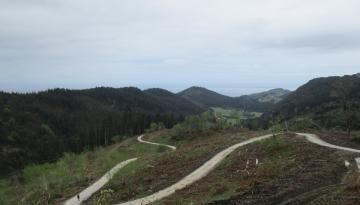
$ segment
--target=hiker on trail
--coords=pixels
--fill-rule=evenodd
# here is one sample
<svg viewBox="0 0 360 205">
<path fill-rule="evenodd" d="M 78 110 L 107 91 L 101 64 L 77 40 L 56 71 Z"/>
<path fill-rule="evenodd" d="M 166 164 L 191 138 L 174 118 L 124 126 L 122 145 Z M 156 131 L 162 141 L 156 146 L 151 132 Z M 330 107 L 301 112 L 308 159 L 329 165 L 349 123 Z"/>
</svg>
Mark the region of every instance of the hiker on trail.
<svg viewBox="0 0 360 205">
<path fill-rule="evenodd" d="M 80 195 L 78 193 L 77 198 L 79 201 L 80 199 Z"/>
</svg>

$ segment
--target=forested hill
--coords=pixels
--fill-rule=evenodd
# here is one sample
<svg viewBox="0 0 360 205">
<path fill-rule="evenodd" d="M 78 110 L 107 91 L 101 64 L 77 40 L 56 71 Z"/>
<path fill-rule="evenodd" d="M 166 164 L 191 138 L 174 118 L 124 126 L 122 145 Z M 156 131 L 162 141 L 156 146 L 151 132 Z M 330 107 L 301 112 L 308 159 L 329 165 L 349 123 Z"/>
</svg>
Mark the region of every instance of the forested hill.
<svg viewBox="0 0 360 205">
<path fill-rule="evenodd" d="M 37 93 L 21 94 L 0 93 L 0 171 L 9 170 L 19 168 L 29 162 L 46 162 L 57 158 L 64 152 L 79 152 L 87 148 L 110 144 L 114 136 L 121 136 L 142 133 L 153 122 L 163 122 L 166 127 L 171 127 L 177 122 L 183 119 L 185 115 L 203 112 L 203 109 L 180 97 L 165 90 L 157 89 L 152 89 L 144 91 L 132 87 L 115 89 L 102 87 L 85 90 L 77 90 L 55 89 Z"/>
<path fill-rule="evenodd" d="M 360 128 L 360 76 L 358 75 L 349 75 L 341 77 L 330 77 L 313 79 L 290 94 L 283 100 L 276 105 L 273 112 L 274 116 L 279 119 L 285 119 L 289 120 L 297 118 L 306 118 L 310 119 L 315 123 L 326 128 L 334 128 L 338 127 L 343 129 Z"/>
<path fill-rule="evenodd" d="M 272 103 L 264 102 L 259 102 L 258 100 L 246 95 L 238 97 L 231 97 L 220 94 L 202 87 L 191 87 L 187 89 L 176 94 L 184 98 L 205 109 L 212 107 L 227 107 L 240 109 L 248 111 L 253 111 L 264 112 L 269 110 L 273 107 Z"/>
<path fill-rule="evenodd" d="M 214 107 L 219 106 L 230 106 L 232 98 L 228 96 L 223 95 L 207 89 L 206 88 L 193 86 L 178 93 L 177 95 L 181 96 L 181 97 L 186 99 L 201 107 L 206 108 Z"/>
<path fill-rule="evenodd" d="M 263 92 L 252 94 L 251 93 L 250 97 L 259 101 L 260 102 L 264 102 L 277 103 L 284 99 L 291 91 L 289 90 L 284 89 L 280 88 L 276 88 L 278 89 L 273 89 Z"/>
<path fill-rule="evenodd" d="M 151 89 L 143 90 L 145 91 L 143 92 L 153 97 L 158 101 L 161 102 L 161 106 L 166 109 L 172 110 L 182 113 L 180 112 L 191 113 L 198 113 L 200 109 L 201 110 L 204 110 L 199 106 L 198 106 L 190 101 L 183 98 L 173 93 L 163 89 L 158 88 L 155 88 Z"/>
</svg>

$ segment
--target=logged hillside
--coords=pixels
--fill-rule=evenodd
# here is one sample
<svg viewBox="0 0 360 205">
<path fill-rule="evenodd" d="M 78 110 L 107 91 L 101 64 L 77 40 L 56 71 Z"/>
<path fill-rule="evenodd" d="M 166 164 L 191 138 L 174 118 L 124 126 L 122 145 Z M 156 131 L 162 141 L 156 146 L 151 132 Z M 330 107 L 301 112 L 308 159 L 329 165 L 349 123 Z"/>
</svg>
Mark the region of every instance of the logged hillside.
<svg viewBox="0 0 360 205">
<path fill-rule="evenodd" d="M 312 119 L 313 123 L 325 128 L 338 128 L 346 130 L 360 128 L 360 75 L 347 75 L 349 76 L 337 77 L 318 78 L 310 81 L 293 92 L 288 95 L 285 99 L 276 105 L 273 112 L 275 117 L 288 120 L 300 118 Z"/>
<path fill-rule="evenodd" d="M 285 89 L 279 88 L 275 89 L 271 89 L 271 90 L 259 93 L 248 95 L 252 98 L 260 102 L 264 102 L 277 103 L 284 99 L 291 91 Z"/>
<path fill-rule="evenodd" d="M 113 88 L 98 88 L 83 90 L 74 90 L 56 89 L 43 92 L 28 94 L 18 94 L 0 93 L 0 167 L 2 172 L 17 169 L 31 162 L 44 162 L 51 161 L 61 156 L 62 152 L 80 152 L 85 149 L 91 149 L 98 146 L 106 145 L 125 136 L 143 133 L 144 129 L 148 128 L 151 122 L 162 122 L 166 127 L 170 127 L 183 119 L 185 115 L 201 113 L 202 109 L 190 102 L 165 90 L 157 89 L 144 91 L 130 87 L 117 89 Z"/>
<path fill-rule="evenodd" d="M 225 107 L 241 109 L 246 111 L 250 111 L 263 112 L 270 110 L 273 104 L 260 102 L 259 101 L 249 96 L 231 97 L 220 94 L 202 87 L 192 87 L 178 93 L 178 95 L 205 109 L 208 109 L 212 107 Z"/>
</svg>

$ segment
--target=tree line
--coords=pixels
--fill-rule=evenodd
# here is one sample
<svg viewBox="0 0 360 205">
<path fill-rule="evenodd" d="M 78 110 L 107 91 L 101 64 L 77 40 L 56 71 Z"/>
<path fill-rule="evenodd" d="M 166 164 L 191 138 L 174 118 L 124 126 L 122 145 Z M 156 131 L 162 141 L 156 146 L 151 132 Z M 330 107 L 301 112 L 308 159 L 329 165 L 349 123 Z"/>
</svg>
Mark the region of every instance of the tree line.
<svg viewBox="0 0 360 205">
<path fill-rule="evenodd" d="M 58 89 L 37 93 L 20 94 L 14 93 L 0 93 L 0 169 L 4 173 L 20 169 L 30 163 L 40 163 L 53 161 L 61 157 L 64 152 L 81 152 L 87 149 L 91 150 L 99 146 L 107 146 L 115 141 L 134 135 L 142 133 L 154 122 L 161 123 L 168 128 L 183 120 L 185 115 L 202 112 L 193 108 L 186 109 L 187 104 L 167 106 L 171 103 L 164 104 L 163 95 L 160 101 L 158 95 L 147 93 L 135 88 L 114 89 L 110 88 L 98 88 L 89 90 L 72 90 Z M 176 96 L 166 92 L 166 98 L 172 101 L 176 101 Z"/>
</svg>

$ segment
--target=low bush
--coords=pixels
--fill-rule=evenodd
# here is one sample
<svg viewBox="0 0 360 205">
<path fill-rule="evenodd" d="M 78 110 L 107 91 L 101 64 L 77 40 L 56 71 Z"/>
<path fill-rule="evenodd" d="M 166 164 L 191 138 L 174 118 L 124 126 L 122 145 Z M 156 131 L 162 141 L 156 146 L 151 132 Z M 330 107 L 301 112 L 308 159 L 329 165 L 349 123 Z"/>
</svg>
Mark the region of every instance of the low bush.
<svg viewBox="0 0 360 205">
<path fill-rule="evenodd" d="M 360 143 L 360 132 L 353 132 L 352 135 L 352 141 L 359 143 Z"/>
<path fill-rule="evenodd" d="M 343 180 L 343 182 L 345 186 L 345 188 L 352 190 L 360 190 L 360 173 L 359 171 L 354 169 L 355 170 L 350 170 L 346 175 Z"/>
<path fill-rule="evenodd" d="M 105 205 L 109 204 L 109 202 L 111 197 L 114 192 L 112 189 L 104 189 L 105 190 L 101 190 L 99 197 L 96 200 L 95 205 Z"/>
<path fill-rule="evenodd" d="M 195 116 L 187 116 L 183 122 L 176 125 L 170 130 L 170 134 L 173 140 L 179 140 L 193 137 L 200 134 L 204 134 L 208 133 L 212 131 L 220 130 L 228 128 L 232 126 L 224 120 L 218 119 L 216 119 L 213 113 L 209 111 Z"/>
<path fill-rule="evenodd" d="M 154 123 L 151 123 L 149 128 L 144 131 L 147 133 L 149 133 L 162 130 L 165 129 L 165 125 L 161 122 L 157 123 L 153 122 Z"/>
<path fill-rule="evenodd" d="M 169 149 L 165 146 L 158 146 L 157 150 L 155 150 L 159 153 L 161 153 L 166 151 Z"/>
<path fill-rule="evenodd" d="M 271 152 L 269 153 L 276 152 L 285 150 L 289 147 L 288 146 L 285 140 L 282 138 L 278 136 L 276 136 L 269 139 L 263 140 L 259 142 L 258 142 L 264 151 L 265 150 L 267 152 Z"/>
</svg>

